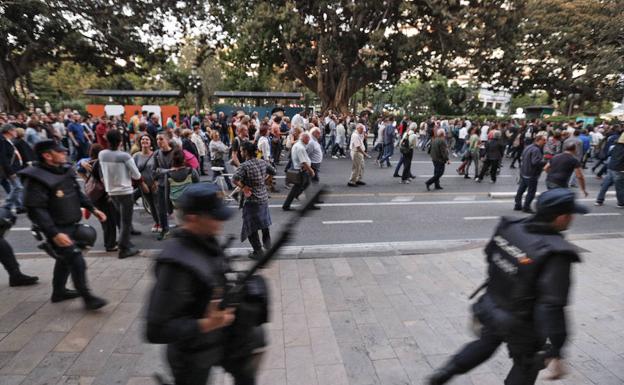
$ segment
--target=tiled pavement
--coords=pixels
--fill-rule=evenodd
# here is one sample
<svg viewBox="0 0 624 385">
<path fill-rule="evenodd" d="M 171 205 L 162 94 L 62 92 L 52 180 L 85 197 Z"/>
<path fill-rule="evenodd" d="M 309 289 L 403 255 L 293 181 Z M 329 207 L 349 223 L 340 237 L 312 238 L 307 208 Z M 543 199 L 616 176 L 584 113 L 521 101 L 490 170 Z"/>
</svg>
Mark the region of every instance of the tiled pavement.
<svg viewBox="0 0 624 385">
<path fill-rule="evenodd" d="M 260 385 L 320 385 L 379 385 L 422 384 L 425 376 L 470 338 L 467 328 L 469 293 L 482 282 L 484 275 L 483 257 L 480 248 L 433 255 L 279 260 L 263 272 L 270 280 L 272 292 L 272 322 L 268 326 L 271 344 L 263 364 Z M 121 260 L 109 257 L 89 258 L 89 274 L 94 291 L 112 301 L 102 312 L 86 314 L 78 301 L 54 305 L 48 302 L 52 261 L 48 259 L 26 259 L 21 261 L 24 271 L 40 275 L 43 282 L 35 287 L 14 289 L 8 287 L 6 275 L 0 275 L 0 385 L 145 385 L 154 383 L 150 376 L 155 372 L 166 373 L 161 346 L 145 344 L 142 340 L 142 307 L 152 280 L 149 258 Z M 564 380 L 549 384 L 624 384 L 624 256 L 621 239 L 577 240 L 578 245 L 590 252 L 584 254 L 585 263 L 576 266 L 571 323 L 573 337 L 568 349 L 570 375 Z M 500 385 L 510 363 L 503 348 L 493 359 L 468 375 L 458 378 L 453 384 Z M 231 384 L 230 379 L 218 370 L 212 384 Z"/>
</svg>

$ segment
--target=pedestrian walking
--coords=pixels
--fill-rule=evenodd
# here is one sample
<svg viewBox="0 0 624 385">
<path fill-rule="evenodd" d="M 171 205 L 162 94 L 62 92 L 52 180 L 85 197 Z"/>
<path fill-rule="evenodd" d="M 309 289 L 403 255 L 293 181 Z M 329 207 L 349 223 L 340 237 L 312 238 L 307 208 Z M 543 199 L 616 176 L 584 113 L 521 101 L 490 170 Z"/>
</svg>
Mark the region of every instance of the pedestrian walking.
<svg viewBox="0 0 624 385">
<path fill-rule="evenodd" d="M 106 193 L 108 194 L 117 212 L 119 219 L 119 235 L 118 244 L 119 252 L 118 257 L 121 259 L 133 256 L 139 254 L 140 250 L 135 247 L 131 241 L 130 237 L 132 230 L 132 221 L 134 209 L 134 192 L 133 181 L 137 181 L 139 184 L 144 183 L 141 174 L 133 160 L 129 154 L 123 151 L 119 150 L 123 139 L 121 133 L 116 129 L 112 129 L 107 132 L 106 137 L 110 147 L 110 150 L 102 150 L 98 155 L 98 161 L 102 174 L 102 179 Z"/>
<path fill-rule="evenodd" d="M 8 122 L 0 127 L 0 179 L 6 180 L 9 187 L 8 195 L 5 200 L 4 207 L 16 213 L 20 213 L 24 212 L 22 191 L 23 187 L 21 182 L 16 173 L 22 168 L 22 159 L 13 142 L 17 135 L 15 126 Z"/>
<path fill-rule="evenodd" d="M 436 133 L 436 138 L 432 141 L 430 153 L 434 168 L 434 175 L 428 180 L 425 183 L 428 192 L 430 190 L 430 186 L 433 184 L 436 190 L 442 190 L 443 188 L 440 184 L 440 180 L 444 173 L 445 168 L 445 164 L 450 164 L 447 142 L 445 138 L 446 134 L 445 129 L 438 129 Z"/>
<path fill-rule="evenodd" d="M 565 240 L 561 232 L 567 230 L 572 223 L 573 215 L 588 213 L 587 209 L 575 202 L 574 194 L 569 190 L 560 188 L 547 191 L 538 198 L 536 215 L 527 220 L 503 218 L 497 227 L 495 234 L 485 248 L 488 266 L 488 278 L 485 285 L 486 291 L 472 307 L 479 338 L 465 346 L 429 378 L 428 385 L 439 385 L 447 383 L 454 376 L 466 373 L 489 359 L 502 343 L 506 343 L 513 365 L 505 381 L 506 385 L 534 385 L 540 370 L 548 366 L 551 372 L 549 378 L 554 380 L 562 378 L 565 373 L 563 365 L 564 347 L 568 336 L 565 309 L 571 284 L 571 265 L 580 261 L 576 246 Z"/>
<path fill-rule="evenodd" d="M 292 167 L 287 172 L 287 182 L 291 183 L 292 186 L 287 197 L 282 206 L 283 211 L 290 211 L 292 201 L 300 195 L 309 186 L 311 177 L 314 177 L 315 173 L 311 166 L 311 161 L 307 152 L 306 147 L 310 141 L 310 135 L 308 132 L 304 132 L 299 136 L 299 140 L 292 146 L 291 153 L 291 157 Z"/>
<path fill-rule="evenodd" d="M 611 159 L 608 165 L 608 170 L 614 182 L 618 208 L 624 208 L 624 133 L 622 133 L 611 151 Z"/>
<path fill-rule="evenodd" d="M 528 213 L 534 213 L 531 208 L 531 204 L 536 195 L 538 180 L 545 164 L 543 156 L 542 150 L 546 142 L 546 137 L 545 133 L 538 133 L 535 138 L 533 143 L 523 150 L 520 171 L 520 181 L 515 198 L 515 203 L 514 210 L 519 211 L 521 210 Z M 525 191 L 527 193 L 523 205 L 522 198 Z"/>
<path fill-rule="evenodd" d="M 411 179 L 415 178 L 411 172 L 411 165 L 414 151 L 417 145 L 417 137 L 413 129 L 417 126 L 413 123 L 413 127 L 407 130 L 400 142 L 400 151 L 402 155 L 403 165 L 403 170 L 401 178 L 401 183 L 405 184 L 409 184 Z"/>
<path fill-rule="evenodd" d="M 243 222 L 241 232 L 241 243 L 248 239 L 254 251 L 249 256 L 253 259 L 258 259 L 262 257 L 264 253 L 263 249 L 268 250 L 271 246 L 270 227 L 272 223 L 268 204 L 269 198 L 267 187 L 265 181 L 268 175 L 275 175 L 276 171 L 274 167 L 267 160 L 257 158 L 257 147 L 252 142 L 247 142 L 243 144 L 243 155 L 246 159 L 237 170 L 233 177 L 233 182 L 242 190 L 244 198 L 242 209 Z M 260 238 L 258 232 L 262 232 L 262 244 Z"/>
<path fill-rule="evenodd" d="M 582 191 L 587 198 L 588 194 L 585 187 L 585 180 L 582 169 L 582 164 L 576 157 L 576 143 L 572 142 L 566 142 L 564 145 L 564 152 L 553 157 L 543 170 L 547 173 L 546 182 L 547 189 L 562 188 L 567 188 L 569 187 L 568 183 L 572 174 L 575 173 L 577 179 Z"/>
<path fill-rule="evenodd" d="M 360 123 L 355 126 L 355 130 L 351 136 L 349 145 L 351 158 L 352 158 L 352 170 L 350 179 L 347 185 L 350 187 L 355 187 L 366 184 L 362 179 L 364 168 L 364 158 L 371 158 L 366 152 L 363 139 L 364 125 Z"/>
<path fill-rule="evenodd" d="M 481 182 L 489 169 L 490 172 L 490 176 L 492 183 L 495 183 L 497 179 L 497 175 L 501 161 L 503 157 L 505 149 L 505 145 L 502 140 L 501 135 L 501 131 L 497 130 L 493 132 L 493 138 L 485 143 L 485 153 L 483 166 L 479 175 L 475 180 L 477 182 Z"/>
</svg>

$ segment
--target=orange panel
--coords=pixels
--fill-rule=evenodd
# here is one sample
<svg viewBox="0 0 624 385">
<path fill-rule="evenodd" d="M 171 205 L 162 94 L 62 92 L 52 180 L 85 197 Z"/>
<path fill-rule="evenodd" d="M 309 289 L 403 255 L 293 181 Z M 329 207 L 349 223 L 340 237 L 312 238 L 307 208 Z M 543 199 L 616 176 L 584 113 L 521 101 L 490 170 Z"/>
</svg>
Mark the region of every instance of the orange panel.
<svg viewBox="0 0 624 385">
<path fill-rule="evenodd" d="M 139 117 L 141 114 L 141 106 L 137 105 L 125 105 L 124 108 L 125 112 L 124 115 L 124 119 L 128 124 L 129 122 L 131 117 L 134 116 L 135 111 L 139 111 Z"/>
<path fill-rule="evenodd" d="M 179 126 L 180 120 L 179 110 L 178 106 L 172 105 L 163 105 L 165 106 L 161 106 L 161 116 L 162 120 L 161 123 L 164 128 L 169 117 L 171 117 L 172 115 L 176 115 L 178 124 Z"/>
<path fill-rule="evenodd" d="M 94 117 L 100 118 L 101 117 L 105 114 L 105 106 L 103 105 L 93 105 L 91 104 L 86 106 L 86 111 L 92 115 Z"/>
</svg>

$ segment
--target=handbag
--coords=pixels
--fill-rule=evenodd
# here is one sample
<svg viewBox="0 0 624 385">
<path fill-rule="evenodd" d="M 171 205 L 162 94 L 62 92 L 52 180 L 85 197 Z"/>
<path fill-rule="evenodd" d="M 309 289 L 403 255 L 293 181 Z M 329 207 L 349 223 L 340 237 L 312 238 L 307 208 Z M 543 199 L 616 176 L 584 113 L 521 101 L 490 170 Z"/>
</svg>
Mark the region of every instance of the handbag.
<svg viewBox="0 0 624 385">
<path fill-rule="evenodd" d="M 87 179 L 85 183 L 85 193 L 92 202 L 96 202 L 100 199 L 106 194 L 104 186 L 102 182 L 93 176 L 93 174 L 96 170 L 95 169 L 95 162 L 93 165 L 94 169 Z"/>
<path fill-rule="evenodd" d="M 290 169 L 286 171 L 286 182 L 289 184 L 302 184 L 302 180 L 301 171 L 299 170 Z"/>
</svg>

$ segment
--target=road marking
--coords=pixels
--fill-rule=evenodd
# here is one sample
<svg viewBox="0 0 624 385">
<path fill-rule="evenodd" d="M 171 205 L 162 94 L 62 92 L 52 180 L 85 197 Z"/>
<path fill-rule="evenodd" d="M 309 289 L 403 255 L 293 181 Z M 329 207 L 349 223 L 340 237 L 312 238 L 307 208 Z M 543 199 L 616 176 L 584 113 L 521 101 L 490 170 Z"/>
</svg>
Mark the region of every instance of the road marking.
<svg viewBox="0 0 624 385">
<path fill-rule="evenodd" d="M 455 201 L 474 201 L 476 200 L 476 196 L 458 196 L 453 199 Z"/>
<path fill-rule="evenodd" d="M 465 217 L 462 219 L 467 220 L 491 220 L 498 219 L 501 217 L 499 216 L 477 216 L 473 217 Z"/>
<path fill-rule="evenodd" d="M 339 221 L 323 221 L 322 224 L 362 224 L 373 223 L 373 220 L 343 220 Z"/>
<path fill-rule="evenodd" d="M 411 201 L 416 197 L 414 196 L 397 196 L 390 201 L 393 202 L 407 202 Z"/>
<path fill-rule="evenodd" d="M 618 216 L 622 214 L 618 213 L 589 213 L 589 214 L 582 215 L 587 217 L 591 216 Z"/>
<path fill-rule="evenodd" d="M 15 227 L 11 228 L 11 231 L 31 231 L 31 228 L 27 227 Z"/>
</svg>

